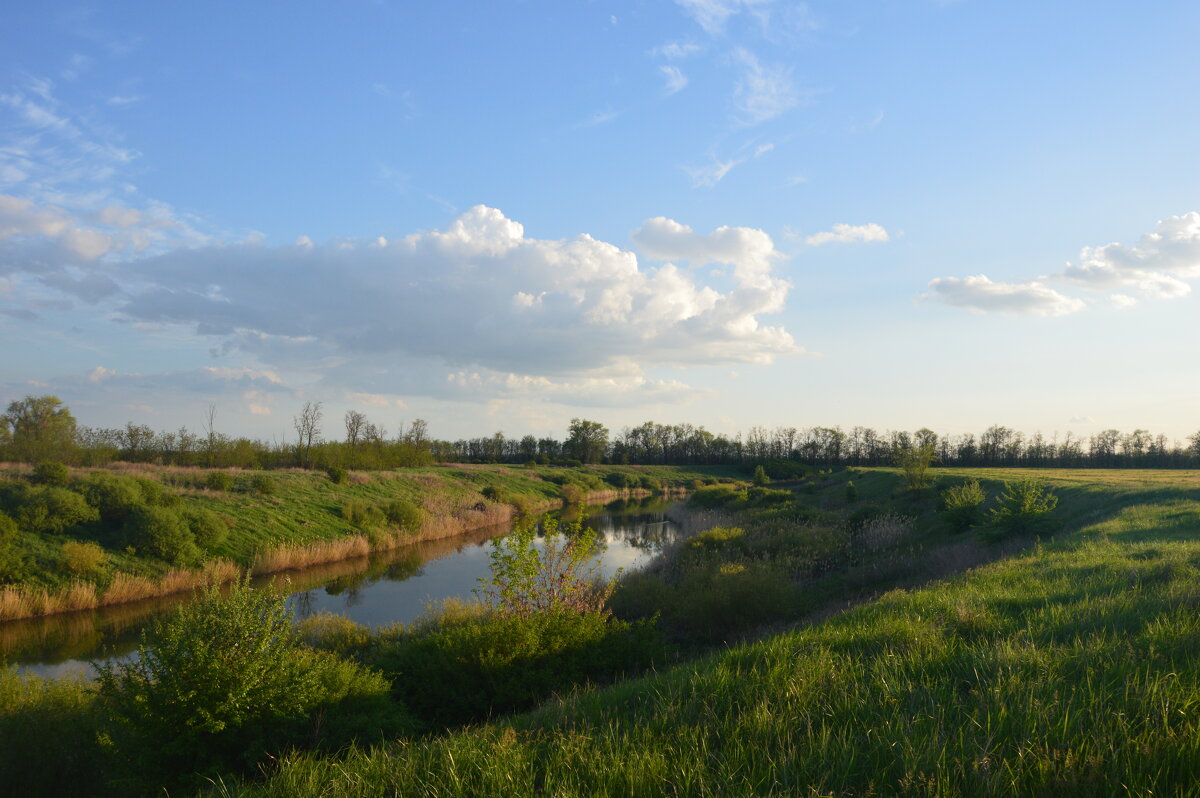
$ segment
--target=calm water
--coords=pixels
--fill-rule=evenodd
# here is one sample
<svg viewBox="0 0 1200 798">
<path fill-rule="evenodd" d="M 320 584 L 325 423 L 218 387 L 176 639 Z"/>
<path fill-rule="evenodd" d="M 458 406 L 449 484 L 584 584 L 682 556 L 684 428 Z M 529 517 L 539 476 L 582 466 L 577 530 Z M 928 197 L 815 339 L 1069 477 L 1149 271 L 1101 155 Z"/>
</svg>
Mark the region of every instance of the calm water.
<svg viewBox="0 0 1200 798">
<path fill-rule="evenodd" d="M 478 579 L 487 575 L 492 542 L 510 533 L 509 526 L 479 530 L 451 539 L 427 542 L 377 555 L 290 572 L 285 576 L 294 588 L 288 601 L 298 619 L 322 611 L 337 613 L 369 626 L 412 622 L 432 602 L 454 597 L 469 598 L 479 585 Z M 50 676 L 93 671 L 90 663 L 125 658 L 135 652 L 142 630 L 155 618 L 167 613 L 189 598 L 185 595 L 83 612 L 0 624 L 0 660 L 17 665 L 20 670 Z M 666 518 L 667 502 L 634 502 L 584 509 L 584 523 L 596 530 L 605 545 L 598 564 L 605 575 L 640 567 L 680 535 L 677 526 Z"/>
</svg>

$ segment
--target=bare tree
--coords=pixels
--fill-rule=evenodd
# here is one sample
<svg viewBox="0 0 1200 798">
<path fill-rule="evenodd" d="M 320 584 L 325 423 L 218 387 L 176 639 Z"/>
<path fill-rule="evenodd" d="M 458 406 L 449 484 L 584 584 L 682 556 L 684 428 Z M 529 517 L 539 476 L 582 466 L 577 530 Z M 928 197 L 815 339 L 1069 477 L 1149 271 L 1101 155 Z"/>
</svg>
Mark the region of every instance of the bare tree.
<svg viewBox="0 0 1200 798">
<path fill-rule="evenodd" d="M 207 440 L 206 445 L 206 459 L 208 467 L 214 467 L 216 443 L 215 423 L 216 409 L 215 403 L 210 403 L 207 408 L 205 416 L 202 422 L 202 427 L 206 435 Z"/>
<path fill-rule="evenodd" d="M 355 410 L 348 410 L 345 415 L 346 442 L 352 446 L 357 445 L 363 437 L 364 432 L 368 423 L 365 414 Z"/>
<path fill-rule="evenodd" d="M 310 467 L 310 454 L 313 443 L 318 440 L 320 433 L 320 423 L 322 415 L 320 402 L 307 401 L 304 405 L 300 415 L 294 418 L 293 425 L 298 434 L 299 442 L 298 446 L 301 456 L 301 462 L 304 467 Z"/>
</svg>

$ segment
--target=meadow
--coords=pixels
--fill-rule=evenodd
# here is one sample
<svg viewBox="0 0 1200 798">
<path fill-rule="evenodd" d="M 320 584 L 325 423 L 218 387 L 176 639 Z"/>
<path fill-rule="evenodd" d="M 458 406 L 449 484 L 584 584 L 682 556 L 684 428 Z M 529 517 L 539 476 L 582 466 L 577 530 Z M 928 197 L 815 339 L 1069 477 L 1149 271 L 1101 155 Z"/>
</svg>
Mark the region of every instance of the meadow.
<svg viewBox="0 0 1200 798">
<path fill-rule="evenodd" d="M 1175 471 L 937 469 L 933 486 L 910 491 L 901 469 L 848 469 L 769 485 L 693 482 L 691 534 L 652 567 L 619 580 L 604 608 L 532 616 L 533 623 L 478 605 L 447 606 L 408 628 L 367 629 L 328 615 L 306 623 L 293 643 L 326 679 L 311 707 L 267 724 L 291 733 L 252 738 L 263 756 L 248 763 L 222 755 L 236 730 L 200 734 L 188 752 L 212 749 L 210 758 L 159 772 L 127 752 L 144 750 L 113 731 L 120 693 L 80 681 L 0 677 L 0 732 L 12 742 L 0 760 L 4 783 L 43 795 L 170 787 L 172 794 L 295 796 L 388 795 L 1172 795 L 1195 794 L 1200 770 L 1200 473 Z M 1005 489 L 1033 477 L 1058 501 L 1018 523 L 1002 512 Z M 986 497 L 972 527 L 963 530 L 948 510 L 950 492 L 974 480 Z"/>
</svg>

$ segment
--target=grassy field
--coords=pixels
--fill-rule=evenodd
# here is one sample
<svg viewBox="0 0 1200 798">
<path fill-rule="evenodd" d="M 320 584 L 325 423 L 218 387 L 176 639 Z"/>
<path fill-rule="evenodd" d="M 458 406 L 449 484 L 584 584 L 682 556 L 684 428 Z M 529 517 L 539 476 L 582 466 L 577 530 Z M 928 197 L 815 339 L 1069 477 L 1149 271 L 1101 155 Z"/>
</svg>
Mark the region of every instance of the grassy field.
<svg viewBox="0 0 1200 798">
<path fill-rule="evenodd" d="M 217 794 L 298 796 L 451 795 L 964 795 L 1196 795 L 1200 781 L 1200 473 L 1170 471 L 1004 471 L 940 470 L 942 481 L 979 477 L 994 496 L 1000 482 L 1031 475 L 1051 482 L 1060 498 L 1061 532 L 1010 557 L 908 590 L 895 590 L 827 620 L 729 648 L 656 675 L 602 690 L 582 690 L 526 715 L 437 736 L 402 741 L 336 756 L 292 755 L 265 784 L 220 784 Z M 806 499 L 825 510 L 846 509 L 845 482 L 854 479 L 861 503 L 896 499 L 897 473 L 883 471 L 830 475 Z M 937 516 L 927 512 L 913 525 L 910 548 L 951 539 Z M 961 538 L 982 549 L 989 545 L 966 532 Z"/>
<path fill-rule="evenodd" d="M 231 579 L 242 569 L 268 573 L 365 555 L 370 551 L 457 535 L 464 531 L 507 522 L 520 512 L 537 512 L 561 506 L 565 498 L 595 501 L 621 496 L 603 477 L 621 471 L 649 481 L 654 490 L 689 485 L 693 479 L 728 475 L 728 469 L 706 468 L 594 466 L 567 468 L 483 465 L 438 466 L 382 472 L 351 472 L 343 482 L 334 484 L 324 473 L 300 470 L 264 472 L 228 470 L 231 486 L 226 491 L 208 488 L 211 471 L 204 469 L 121 464 L 103 469 L 71 469 L 74 482 L 98 471 L 122 476 L 146 478 L 164 487 L 181 509 L 208 511 L 228 530 L 222 541 L 201 551 L 199 559 L 186 563 L 172 562 L 114 545 L 101 523 L 84 523 L 53 534 L 23 532 L 14 537 L 4 554 L 22 565 L 7 586 L 0 586 L 0 621 L 137 600 L 186 590 L 214 578 Z M 348 504 L 373 511 L 398 501 L 419 509 L 419 521 L 402 529 L 381 519 L 367 523 L 346 511 Z M 103 564 L 84 575 L 73 572 L 64 554 L 64 543 L 94 542 L 103 546 Z M 25 484 L 29 467 L 0 466 L 0 483 Z M 254 489 L 254 479 L 266 480 L 268 491 Z"/>
</svg>

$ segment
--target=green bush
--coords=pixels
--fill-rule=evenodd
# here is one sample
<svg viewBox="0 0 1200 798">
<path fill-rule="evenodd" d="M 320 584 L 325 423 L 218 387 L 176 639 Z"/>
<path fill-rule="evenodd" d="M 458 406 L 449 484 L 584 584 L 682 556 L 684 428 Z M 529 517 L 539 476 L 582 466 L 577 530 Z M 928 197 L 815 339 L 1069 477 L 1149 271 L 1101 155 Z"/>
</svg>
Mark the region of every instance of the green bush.
<svg viewBox="0 0 1200 798">
<path fill-rule="evenodd" d="M 227 472 L 223 471 L 210 471 L 205 478 L 205 486 L 210 490 L 221 492 L 228 492 L 233 488 L 234 482 L 233 476 Z"/>
<path fill-rule="evenodd" d="M 851 504 L 857 502 L 859 497 L 858 490 L 853 481 L 847 481 L 844 491 L 844 499 L 847 504 Z"/>
<path fill-rule="evenodd" d="M 18 523 L 4 512 L 0 512 L 0 582 L 16 579 L 21 573 L 24 560 L 18 545 L 19 533 Z"/>
<path fill-rule="evenodd" d="M 139 553 L 152 555 L 174 564 L 193 564 L 201 558 L 195 538 L 184 515 L 173 508 L 153 506 L 135 507 L 124 524 L 124 537 L 126 544 L 135 547 Z"/>
<path fill-rule="evenodd" d="M 343 657 L 361 657 L 369 647 L 373 639 L 370 630 L 343 615 L 322 611 L 300 621 L 296 626 L 297 637 L 304 645 L 317 650 L 327 651 Z"/>
<path fill-rule="evenodd" d="M 385 516 L 379 508 L 363 499 L 350 499 L 341 506 L 341 516 L 349 523 L 361 529 L 370 529 L 382 526 L 385 521 Z"/>
<path fill-rule="evenodd" d="M 582 502 L 585 497 L 584 491 L 576 485 L 568 483 L 560 485 L 560 494 L 563 500 L 569 504 L 576 504 Z"/>
<path fill-rule="evenodd" d="M 62 544 L 62 550 L 67 568 L 72 573 L 81 576 L 93 576 L 102 572 L 107 559 L 107 555 L 101 546 L 93 542 L 67 541 Z"/>
<path fill-rule="evenodd" d="M 960 532 L 978 524 L 983 520 L 983 506 L 988 496 L 977 479 L 970 479 L 963 483 L 948 488 L 943 495 L 943 516 L 954 530 Z"/>
<path fill-rule="evenodd" d="M 745 494 L 734 485 L 721 484 L 704 487 L 696 490 L 690 497 L 690 502 L 704 508 L 713 509 L 723 507 L 745 497 Z"/>
<path fill-rule="evenodd" d="M 1051 491 L 1047 483 L 1034 479 L 1025 479 L 1012 483 L 1005 483 L 1005 492 L 998 497 L 998 505 L 990 511 L 990 519 L 997 528 L 1011 534 L 1044 532 L 1052 530 L 1057 524 L 1052 514 L 1058 502 L 1058 498 Z"/>
<path fill-rule="evenodd" d="M 688 542 L 688 546 L 693 549 L 712 551 L 725 551 L 733 549 L 742 550 L 745 545 L 745 530 L 740 527 L 725 527 L 717 526 L 699 533 L 692 537 Z"/>
<path fill-rule="evenodd" d="M 511 502 L 506 491 L 501 487 L 488 485 L 484 487 L 481 492 L 482 496 L 486 499 L 493 502 L 503 504 Z"/>
<path fill-rule="evenodd" d="M 67 529 L 99 520 L 100 515 L 79 493 L 60 487 L 38 486 L 26 489 L 19 497 L 13 516 L 22 530 L 37 534 L 46 533 L 60 533 Z"/>
<path fill-rule="evenodd" d="M 752 479 L 753 484 L 757 486 L 764 486 L 769 484 L 770 480 L 763 465 L 758 465 L 755 469 Z"/>
<path fill-rule="evenodd" d="M 142 506 L 147 503 L 141 485 L 133 479 L 101 472 L 89 475 L 75 484 L 74 489 L 84 497 L 88 504 L 97 509 L 101 520 L 109 526 L 116 526 L 124 523 L 134 508 Z"/>
<path fill-rule="evenodd" d="M 346 468 L 338 465 L 331 465 L 326 467 L 325 471 L 330 481 L 334 484 L 341 484 L 345 482 L 348 477 L 348 472 Z"/>
<path fill-rule="evenodd" d="M 271 495 L 275 493 L 276 489 L 276 481 L 267 475 L 262 473 L 252 475 L 249 480 L 249 487 L 251 491 L 261 495 Z"/>
<path fill-rule="evenodd" d="M 393 499 L 386 504 L 383 509 L 383 514 L 389 524 L 395 527 L 414 534 L 420 531 L 425 519 L 425 511 L 409 501 L 401 499 Z"/>
<path fill-rule="evenodd" d="M 196 544 L 202 549 L 209 550 L 219 547 L 228 537 L 229 527 L 214 513 L 206 509 L 189 507 L 182 512 L 188 527 L 195 539 Z"/>
<path fill-rule="evenodd" d="M 377 662 L 393 680 L 395 692 L 416 716 L 438 726 L 454 725 L 529 708 L 558 690 L 587 681 L 610 681 L 622 675 L 635 673 L 663 660 L 665 652 L 664 640 L 649 622 L 630 623 L 606 618 L 603 613 L 558 612 L 536 613 L 527 617 L 489 612 L 420 626 L 417 630 L 383 644 Z"/>
<path fill-rule="evenodd" d="M 652 476 L 645 474 L 641 474 L 638 479 L 638 487 L 648 491 L 657 492 L 662 490 L 662 484 L 660 480 Z"/>
<path fill-rule="evenodd" d="M 36 465 L 33 471 L 31 479 L 36 484 L 60 487 L 64 487 L 70 482 L 70 474 L 68 468 L 60 462 L 44 462 Z"/>
<path fill-rule="evenodd" d="M 386 700 L 388 685 L 380 676 L 329 654 L 300 649 L 285 596 L 254 589 L 242 581 L 223 597 L 215 585 L 181 608 L 168 620 L 156 622 L 144 636 L 135 660 L 100 666 L 97 682 L 115 720 L 111 745 L 138 788 L 158 793 L 164 787 L 190 780 L 193 786 L 225 771 L 250 769 L 265 758 L 301 743 L 328 741 L 334 747 L 359 736 L 379 737 L 381 720 L 411 730 L 403 711 Z"/>
<path fill-rule="evenodd" d="M 637 476 L 626 472 L 611 472 L 604 476 L 605 481 L 614 488 L 621 490 L 637 487 L 639 483 Z"/>
</svg>

